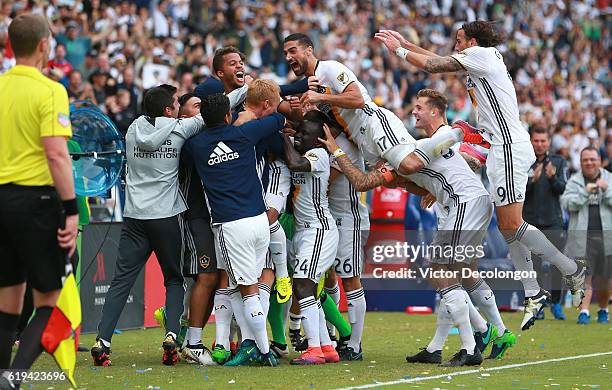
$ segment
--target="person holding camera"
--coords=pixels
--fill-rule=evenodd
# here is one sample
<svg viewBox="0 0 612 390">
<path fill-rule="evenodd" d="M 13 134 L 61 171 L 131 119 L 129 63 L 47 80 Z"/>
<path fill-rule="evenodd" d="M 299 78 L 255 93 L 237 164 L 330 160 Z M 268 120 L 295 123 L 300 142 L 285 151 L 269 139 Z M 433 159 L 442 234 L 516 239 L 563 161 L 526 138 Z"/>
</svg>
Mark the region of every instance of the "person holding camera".
<svg viewBox="0 0 612 390">
<path fill-rule="evenodd" d="M 599 305 L 597 322 L 605 324 L 609 323 L 608 304 L 610 297 L 610 281 L 612 266 L 612 184 L 612 174 L 602 168 L 601 156 L 598 149 L 592 146 L 588 146 L 582 150 L 580 155 L 581 167 L 580 171 L 572 175 L 561 198 L 561 205 L 569 210 L 570 216 L 566 254 L 572 257 L 581 257 L 587 259 L 587 287 L 578 320 L 578 324 L 586 324 L 590 323 L 589 305 L 594 292 Z"/>
<path fill-rule="evenodd" d="M 550 153 L 551 138 L 547 129 L 540 127 L 536 127 L 531 130 L 530 139 L 536 156 L 536 160 L 529 171 L 529 179 L 527 183 L 523 213 L 524 220 L 541 230 L 558 249 L 563 247 L 563 215 L 559 199 L 565 188 L 568 175 L 568 163 L 562 156 Z M 563 320 L 566 318 L 561 305 L 561 284 L 562 276 L 556 267 L 550 267 L 551 309 L 555 319 Z M 542 267 L 542 262 L 535 262 L 539 265 L 538 274 L 543 276 Z M 541 311 L 538 318 L 542 320 L 545 312 Z"/>
</svg>

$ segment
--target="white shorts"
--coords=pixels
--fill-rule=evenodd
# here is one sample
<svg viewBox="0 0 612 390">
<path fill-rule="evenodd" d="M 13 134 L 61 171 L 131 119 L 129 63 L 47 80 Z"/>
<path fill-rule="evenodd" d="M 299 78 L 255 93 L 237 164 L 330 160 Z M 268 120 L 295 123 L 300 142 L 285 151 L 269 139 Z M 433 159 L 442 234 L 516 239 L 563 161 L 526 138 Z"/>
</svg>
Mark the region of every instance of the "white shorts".
<svg viewBox="0 0 612 390">
<path fill-rule="evenodd" d="M 274 161 L 269 164 L 269 179 L 267 189 L 266 188 L 265 201 L 268 208 L 273 208 L 279 212 L 279 213 L 284 212 L 287 196 L 289 195 L 291 182 L 291 174 L 288 168 L 284 162 L 277 160 Z"/>
<path fill-rule="evenodd" d="M 369 230 L 355 230 L 339 229 L 339 241 L 333 266 L 337 275 L 342 279 L 360 276 L 362 272 L 364 257 L 364 248 L 369 235 Z"/>
<path fill-rule="evenodd" d="M 496 206 L 502 206 L 514 203 L 524 202 L 529 170 L 536 159 L 531 143 L 527 141 L 519 143 L 502 145 L 492 145 L 489 152 L 486 163 L 487 175 L 491 184 L 492 197 Z"/>
<path fill-rule="evenodd" d="M 483 242 L 493 214 L 493 205 L 489 196 L 485 195 L 454 206 L 440 207 L 438 215 L 438 230 L 431 245 L 429 256 L 432 263 L 441 264 L 452 264 L 458 262 L 470 264 L 473 258 L 482 258 L 484 254 Z"/>
<path fill-rule="evenodd" d="M 294 271 L 293 278 L 302 279 L 309 279 L 317 283 L 324 274 L 333 264 L 338 244 L 338 229 L 327 230 L 311 228 L 297 230 L 293 239 L 293 250 L 296 254 L 292 259 L 292 266 Z"/>
<path fill-rule="evenodd" d="M 267 216 L 263 213 L 257 216 L 245 218 L 239 220 L 213 225 L 216 255 L 220 268 L 226 270 L 229 280 L 230 288 L 239 285 L 252 285 L 257 283 L 265 264 L 270 240 L 269 228 Z"/>
<path fill-rule="evenodd" d="M 402 160 L 416 149 L 416 141 L 410 134 L 401 120 L 392 112 L 382 107 L 374 108 L 366 105 L 363 110 L 371 118 L 366 130 L 367 139 L 370 140 L 368 147 L 361 148 L 365 159 L 371 164 L 376 162 L 371 159 L 369 151 L 375 150 L 379 158 L 383 158 L 387 161 L 397 170 Z"/>
</svg>

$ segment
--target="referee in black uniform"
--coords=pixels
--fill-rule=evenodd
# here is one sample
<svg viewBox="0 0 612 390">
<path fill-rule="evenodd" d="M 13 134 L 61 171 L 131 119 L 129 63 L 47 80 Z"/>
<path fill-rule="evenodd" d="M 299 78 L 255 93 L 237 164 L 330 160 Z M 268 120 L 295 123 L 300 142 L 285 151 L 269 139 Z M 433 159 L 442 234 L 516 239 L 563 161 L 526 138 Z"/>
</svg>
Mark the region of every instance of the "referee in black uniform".
<svg viewBox="0 0 612 390">
<path fill-rule="evenodd" d="M 0 264 L 2 268 L 0 275 L 0 369 L 4 370 L 0 383 L 0 388 L 14 388 L 42 351 L 41 336 L 59 296 L 65 271 L 66 256 L 75 253 L 78 217 L 72 173 L 72 164 L 65 141 L 72 136 L 67 92 L 62 85 L 47 78 L 40 72 L 48 62 L 50 32 L 47 19 L 36 15 L 20 15 L 14 19 L 9 27 L 9 39 L 16 58 L 16 66 L 0 76 Z M 36 314 L 22 333 L 20 346 L 12 363 L 10 361 L 14 336 L 22 309 L 26 282 L 32 287 Z"/>
</svg>

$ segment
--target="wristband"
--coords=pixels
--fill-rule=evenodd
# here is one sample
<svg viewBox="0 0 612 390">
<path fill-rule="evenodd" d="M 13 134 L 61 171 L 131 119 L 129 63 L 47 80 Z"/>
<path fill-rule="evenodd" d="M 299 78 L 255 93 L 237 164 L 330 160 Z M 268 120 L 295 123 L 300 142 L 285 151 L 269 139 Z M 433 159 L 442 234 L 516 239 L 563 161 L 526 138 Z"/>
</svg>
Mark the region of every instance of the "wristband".
<svg viewBox="0 0 612 390">
<path fill-rule="evenodd" d="M 76 215 L 78 214 L 78 210 L 76 198 L 73 198 L 73 199 L 62 201 L 63 208 L 67 216 L 68 215 Z"/>
<path fill-rule="evenodd" d="M 402 47 L 398 47 L 395 51 L 395 54 L 402 59 L 405 59 L 407 54 L 411 51 L 407 49 Z"/>
<path fill-rule="evenodd" d="M 346 154 L 341 148 L 337 148 L 333 153 L 333 156 L 336 158 L 338 158 L 342 156 L 345 156 Z"/>
<path fill-rule="evenodd" d="M 385 163 L 380 167 L 376 170 L 378 171 L 382 174 L 384 179 L 386 183 L 390 183 L 394 180 L 394 176 L 392 172 L 392 168 L 388 168 L 390 167 Z"/>
</svg>

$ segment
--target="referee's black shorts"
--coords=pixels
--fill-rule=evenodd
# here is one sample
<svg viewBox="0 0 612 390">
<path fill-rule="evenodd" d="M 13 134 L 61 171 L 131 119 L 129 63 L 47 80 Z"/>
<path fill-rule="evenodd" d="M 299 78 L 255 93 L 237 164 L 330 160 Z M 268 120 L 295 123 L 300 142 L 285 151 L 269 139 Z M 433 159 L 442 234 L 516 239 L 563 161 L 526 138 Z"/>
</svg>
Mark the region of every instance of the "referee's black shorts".
<svg viewBox="0 0 612 390">
<path fill-rule="evenodd" d="M 58 246 L 57 233 L 62 215 L 62 209 L 60 200 L 54 188 L 49 186 L 20 186 L 12 184 L 0 185 L 0 265 L 3 269 L 0 273 L 0 287 L 6 287 L 16 285 L 26 281 L 34 289 L 40 292 L 48 292 L 62 288 L 61 278 L 65 275 L 66 252 Z"/>
</svg>

